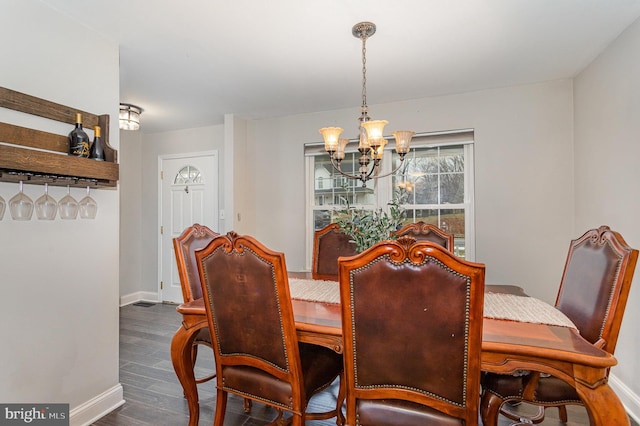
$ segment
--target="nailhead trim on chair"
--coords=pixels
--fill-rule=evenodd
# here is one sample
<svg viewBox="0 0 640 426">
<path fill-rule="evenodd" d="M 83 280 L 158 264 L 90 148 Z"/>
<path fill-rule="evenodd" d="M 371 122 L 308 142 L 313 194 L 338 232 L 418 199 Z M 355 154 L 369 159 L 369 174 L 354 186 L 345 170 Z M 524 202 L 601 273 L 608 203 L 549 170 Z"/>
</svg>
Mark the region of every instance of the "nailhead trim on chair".
<svg viewBox="0 0 640 426">
<path fill-rule="evenodd" d="M 242 396 L 261 401 L 270 404 L 281 407 L 287 410 L 287 411 L 294 412 L 292 409 L 293 408 L 292 399 L 289 400 L 290 404 L 289 405 L 283 404 L 277 401 L 255 395 L 230 387 L 223 385 L 222 389 L 225 391 L 234 393 L 242 395 Z M 299 414 L 301 413 L 296 413 Z"/>
<path fill-rule="evenodd" d="M 364 271 L 379 262 L 384 261 L 388 261 L 397 265 L 405 263 L 410 263 L 416 265 L 421 265 L 429 262 L 433 262 L 451 274 L 457 275 L 465 280 L 467 284 L 466 292 L 465 313 L 465 339 L 463 383 L 467 383 L 468 359 L 468 342 L 469 324 L 470 302 L 470 278 L 450 268 L 439 260 L 429 256 L 424 257 L 422 262 L 417 264 L 405 258 L 402 262 L 393 261 L 388 253 L 379 257 L 367 264 L 350 271 L 350 303 L 352 315 L 352 332 L 353 340 L 352 344 L 354 349 L 353 353 L 354 363 L 355 386 L 360 389 L 371 389 L 387 387 L 410 390 L 419 393 L 433 397 L 460 407 L 465 407 L 465 403 L 461 404 L 455 401 L 451 401 L 438 395 L 416 388 L 404 386 L 390 385 L 386 385 L 358 386 L 358 379 L 357 364 L 355 360 L 357 354 L 355 340 L 355 319 L 353 316 L 355 312 L 353 286 L 353 276 L 358 273 Z M 466 386 L 463 386 L 462 393 L 462 399 L 466 402 Z"/>
</svg>

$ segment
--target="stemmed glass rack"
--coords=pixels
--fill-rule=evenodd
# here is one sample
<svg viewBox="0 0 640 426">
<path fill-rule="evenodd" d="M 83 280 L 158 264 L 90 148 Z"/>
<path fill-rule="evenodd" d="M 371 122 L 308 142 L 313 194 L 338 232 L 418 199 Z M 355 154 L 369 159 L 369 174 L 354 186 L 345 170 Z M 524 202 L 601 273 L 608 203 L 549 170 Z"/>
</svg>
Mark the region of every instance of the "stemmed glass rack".
<svg viewBox="0 0 640 426">
<path fill-rule="evenodd" d="M 44 193 L 34 202 L 24 191 L 23 181 L 19 181 L 19 191 L 8 202 L 0 195 L 0 220 L 3 219 L 5 211 L 8 209 L 13 220 L 22 221 L 27 221 L 31 220 L 35 209 L 37 219 L 51 221 L 55 219 L 57 214 L 61 219 L 68 220 L 76 219 L 79 215 L 81 219 L 95 219 L 98 209 L 97 201 L 91 197 L 90 186 L 86 186 L 86 195 L 78 202 L 71 194 L 71 190 L 70 185 L 67 185 L 67 194 L 57 202 L 49 193 L 49 187 L 48 183 L 44 183 Z"/>
</svg>

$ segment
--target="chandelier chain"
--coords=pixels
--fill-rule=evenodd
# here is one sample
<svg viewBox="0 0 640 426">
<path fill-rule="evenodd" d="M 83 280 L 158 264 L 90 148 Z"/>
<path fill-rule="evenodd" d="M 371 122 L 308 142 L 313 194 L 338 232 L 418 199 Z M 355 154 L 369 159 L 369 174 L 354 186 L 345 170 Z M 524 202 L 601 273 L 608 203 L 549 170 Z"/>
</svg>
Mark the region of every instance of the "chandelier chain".
<svg viewBox="0 0 640 426">
<path fill-rule="evenodd" d="M 366 41 L 367 37 L 363 35 L 362 40 L 362 107 L 363 113 L 366 113 L 367 107 L 366 81 Z"/>
</svg>

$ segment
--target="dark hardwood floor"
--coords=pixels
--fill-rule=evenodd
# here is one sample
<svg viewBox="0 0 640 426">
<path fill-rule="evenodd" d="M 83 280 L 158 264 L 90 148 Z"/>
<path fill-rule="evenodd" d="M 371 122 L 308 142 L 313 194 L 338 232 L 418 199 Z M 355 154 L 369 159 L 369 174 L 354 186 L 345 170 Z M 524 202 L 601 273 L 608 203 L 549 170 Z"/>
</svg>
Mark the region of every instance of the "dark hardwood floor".
<svg viewBox="0 0 640 426">
<path fill-rule="evenodd" d="M 180 325 L 181 317 L 175 310 L 176 305 L 164 304 L 156 304 L 149 307 L 130 305 L 120 308 L 120 380 L 124 389 L 125 404 L 93 424 L 99 426 L 177 426 L 189 424 L 188 408 L 180 385 L 174 372 L 170 357 L 170 342 L 174 333 Z M 227 425 L 265 425 L 275 417 L 275 410 L 255 402 L 249 415 L 244 413 L 242 399 L 230 395 L 225 423 Z M 215 385 L 213 380 L 198 386 L 200 401 L 200 425 L 213 425 L 215 405 Z M 205 347 L 201 347 L 195 373 L 200 377 L 214 370 L 213 354 Z M 312 411 L 327 411 L 335 401 L 337 393 L 337 382 L 331 388 L 332 395 L 319 395 L 310 402 Z M 566 426 L 589 425 L 585 410 L 581 407 L 569 407 L 569 421 Z M 557 418 L 557 410 L 551 409 L 542 425 L 564 425 Z M 335 425 L 335 419 L 321 421 L 308 421 L 307 426 L 324 426 Z M 506 426 L 511 423 L 506 419 L 502 419 L 499 426 Z"/>
</svg>

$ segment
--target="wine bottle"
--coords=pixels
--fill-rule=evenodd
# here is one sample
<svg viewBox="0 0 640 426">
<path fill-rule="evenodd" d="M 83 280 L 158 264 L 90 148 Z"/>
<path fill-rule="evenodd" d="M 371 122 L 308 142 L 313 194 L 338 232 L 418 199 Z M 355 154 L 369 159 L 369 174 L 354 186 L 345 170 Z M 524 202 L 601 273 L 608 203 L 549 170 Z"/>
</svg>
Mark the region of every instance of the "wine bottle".
<svg viewBox="0 0 640 426">
<path fill-rule="evenodd" d="M 82 116 L 79 112 L 76 115 L 76 122 L 75 127 L 69 134 L 69 155 L 86 158 L 89 156 L 89 152 L 90 140 L 88 136 L 84 131 L 82 125 Z"/>
<path fill-rule="evenodd" d="M 104 147 L 101 136 L 101 130 L 100 126 L 94 126 L 94 140 L 91 146 L 90 151 L 89 158 L 100 161 L 105 161 L 105 156 Z"/>
</svg>

